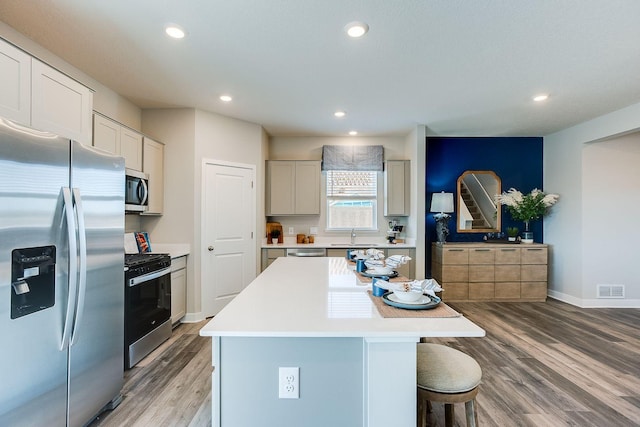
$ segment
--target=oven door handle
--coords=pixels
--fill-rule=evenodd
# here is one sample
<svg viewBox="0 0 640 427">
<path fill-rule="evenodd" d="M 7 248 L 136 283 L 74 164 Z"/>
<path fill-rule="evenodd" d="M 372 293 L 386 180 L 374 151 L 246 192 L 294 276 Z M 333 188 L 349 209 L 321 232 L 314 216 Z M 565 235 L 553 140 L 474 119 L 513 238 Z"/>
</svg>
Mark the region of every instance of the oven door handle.
<svg viewBox="0 0 640 427">
<path fill-rule="evenodd" d="M 143 275 L 132 278 L 129 281 L 129 287 L 132 287 L 144 282 L 152 280 L 171 273 L 171 267 L 167 267 L 167 268 Z"/>
</svg>

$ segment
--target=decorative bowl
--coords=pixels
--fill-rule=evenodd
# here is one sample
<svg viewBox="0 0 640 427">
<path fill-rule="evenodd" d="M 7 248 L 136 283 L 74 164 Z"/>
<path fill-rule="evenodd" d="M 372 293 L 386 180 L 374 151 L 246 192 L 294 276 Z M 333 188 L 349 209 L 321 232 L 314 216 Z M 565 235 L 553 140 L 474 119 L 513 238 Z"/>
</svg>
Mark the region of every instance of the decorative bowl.
<svg viewBox="0 0 640 427">
<path fill-rule="evenodd" d="M 423 295 L 422 291 L 418 290 L 411 290 L 407 291 L 399 290 L 394 290 L 394 295 L 400 300 L 404 302 L 413 302 L 419 300 Z"/>
<path fill-rule="evenodd" d="M 384 266 L 376 266 L 372 267 L 368 267 L 367 272 L 371 274 L 382 275 L 388 275 L 393 273 L 394 271 L 392 268 Z"/>
</svg>

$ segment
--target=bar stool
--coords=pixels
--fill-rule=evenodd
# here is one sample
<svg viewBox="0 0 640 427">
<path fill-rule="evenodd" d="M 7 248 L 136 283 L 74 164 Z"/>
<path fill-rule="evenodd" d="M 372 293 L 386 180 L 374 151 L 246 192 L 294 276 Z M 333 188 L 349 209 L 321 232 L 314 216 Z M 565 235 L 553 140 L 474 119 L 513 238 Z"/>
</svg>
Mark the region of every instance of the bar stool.
<svg viewBox="0 0 640 427">
<path fill-rule="evenodd" d="M 450 427 L 454 424 L 454 403 L 465 403 L 467 427 L 475 427 L 477 423 L 477 412 L 475 406 L 475 398 L 478 392 L 478 387 L 481 381 L 482 373 L 480 366 L 473 358 L 458 350 L 443 345 L 427 343 L 418 343 L 417 348 L 417 365 L 418 427 L 425 427 L 427 419 L 427 411 L 431 411 L 431 402 L 445 403 L 445 426 Z"/>
</svg>

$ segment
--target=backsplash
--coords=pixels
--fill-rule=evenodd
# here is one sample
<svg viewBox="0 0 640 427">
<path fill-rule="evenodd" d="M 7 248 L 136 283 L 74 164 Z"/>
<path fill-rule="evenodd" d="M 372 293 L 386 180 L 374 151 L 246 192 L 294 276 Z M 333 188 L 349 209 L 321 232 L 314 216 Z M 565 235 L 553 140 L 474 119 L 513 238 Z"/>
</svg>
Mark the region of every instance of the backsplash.
<svg viewBox="0 0 640 427">
<path fill-rule="evenodd" d="M 141 218 L 139 214 L 126 214 L 125 217 L 125 233 L 130 233 L 140 231 L 141 227 Z"/>
<path fill-rule="evenodd" d="M 273 216 L 266 219 L 269 221 L 278 222 L 282 225 L 283 231 L 285 237 L 294 237 L 298 234 L 303 234 L 307 235 L 311 234 L 311 227 L 317 228 L 316 236 L 325 237 L 349 237 L 350 233 L 349 230 L 333 231 L 327 231 L 326 226 L 319 216 Z M 378 231 L 357 231 L 358 236 L 374 237 L 377 240 L 386 240 L 389 221 L 395 219 L 398 225 L 403 225 L 405 229 L 399 238 L 404 238 L 407 225 L 407 217 L 386 217 L 382 216 L 378 218 Z M 293 233 L 289 233 L 289 227 L 293 227 Z"/>
</svg>

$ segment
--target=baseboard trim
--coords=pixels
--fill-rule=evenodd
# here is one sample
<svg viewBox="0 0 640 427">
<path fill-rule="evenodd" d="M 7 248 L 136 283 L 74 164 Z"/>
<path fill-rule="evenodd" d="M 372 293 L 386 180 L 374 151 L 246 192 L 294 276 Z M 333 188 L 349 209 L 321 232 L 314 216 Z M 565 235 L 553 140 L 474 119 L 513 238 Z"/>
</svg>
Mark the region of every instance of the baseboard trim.
<svg viewBox="0 0 640 427">
<path fill-rule="evenodd" d="M 551 290 L 548 290 L 548 296 L 551 298 L 576 306 L 582 308 L 640 308 L 640 299 L 582 299 L 566 294 Z"/>
<path fill-rule="evenodd" d="M 183 323 L 197 323 L 203 320 L 205 320 L 205 318 L 202 312 L 197 312 L 195 313 L 186 313 L 184 317 L 182 318 L 180 322 Z"/>
</svg>

